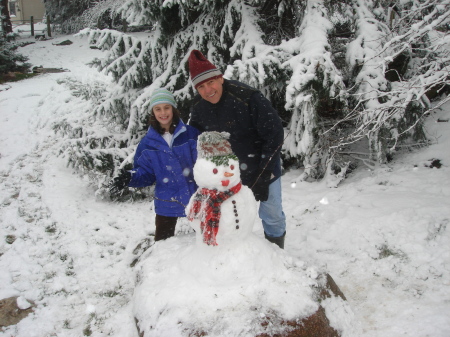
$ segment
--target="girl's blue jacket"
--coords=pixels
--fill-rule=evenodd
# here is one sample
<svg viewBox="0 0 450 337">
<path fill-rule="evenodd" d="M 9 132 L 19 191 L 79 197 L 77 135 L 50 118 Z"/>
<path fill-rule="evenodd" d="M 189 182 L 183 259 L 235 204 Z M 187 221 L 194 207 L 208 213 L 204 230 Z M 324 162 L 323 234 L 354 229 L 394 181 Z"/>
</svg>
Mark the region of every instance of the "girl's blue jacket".
<svg viewBox="0 0 450 337">
<path fill-rule="evenodd" d="M 132 173 L 132 178 L 128 185 L 130 187 L 139 187 L 150 186 L 156 182 L 155 189 L 155 213 L 162 216 L 179 217 L 185 217 L 185 208 L 188 203 L 190 198 L 197 188 L 193 175 L 193 167 L 197 158 L 197 146 L 198 130 L 191 126 L 185 124 L 180 120 L 174 132 L 170 146 L 156 130 L 151 127 L 146 134 L 137 147 L 134 159 L 134 165 Z"/>
</svg>

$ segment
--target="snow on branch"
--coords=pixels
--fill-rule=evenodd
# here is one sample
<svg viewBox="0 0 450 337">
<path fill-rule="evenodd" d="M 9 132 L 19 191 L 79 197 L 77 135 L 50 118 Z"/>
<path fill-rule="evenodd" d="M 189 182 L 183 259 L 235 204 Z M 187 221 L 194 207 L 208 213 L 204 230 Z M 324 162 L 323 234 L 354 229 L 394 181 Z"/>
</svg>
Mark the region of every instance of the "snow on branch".
<svg viewBox="0 0 450 337">
<path fill-rule="evenodd" d="M 429 5 L 437 1 L 427 1 L 412 13 L 407 13 L 409 21 L 415 16 L 416 23 L 411 25 L 406 29 L 402 27 L 404 33 L 392 37 L 392 33 L 383 23 L 377 23 L 372 11 L 363 0 L 354 8 L 357 15 L 357 35 L 355 40 L 349 44 L 347 55 L 348 62 L 358 73 L 351 93 L 357 103 L 346 116 L 327 132 L 335 130 L 337 126 L 350 121 L 355 125 L 354 130 L 345 137 L 341 138 L 333 147 L 338 147 L 354 143 L 365 138 L 369 139 L 369 149 L 379 162 L 385 162 L 387 153 L 394 150 L 399 140 L 410 135 L 417 137 L 421 133 L 420 128 L 421 119 L 434 109 L 427 96 L 431 88 L 443 89 L 449 82 L 448 34 L 437 31 L 436 28 L 448 22 L 449 12 Z M 410 65 L 409 70 L 403 74 L 396 72 L 397 81 L 389 82 L 386 77 L 387 66 L 402 55 Z M 430 9 L 423 19 L 421 16 L 423 8 Z M 448 7 L 448 0 L 441 4 Z"/>
<path fill-rule="evenodd" d="M 327 146 L 320 142 L 318 132 L 320 126 L 319 115 L 322 111 L 318 111 L 319 100 L 336 98 L 344 101 L 345 93 L 345 87 L 341 73 L 336 67 L 331 58 L 331 49 L 328 39 L 328 33 L 333 28 L 328 16 L 328 12 L 322 1 L 308 1 L 307 9 L 302 24 L 299 29 L 300 36 L 287 42 L 283 43 L 279 46 L 293 55 L 283 65 L 292 70 L 292 74 L 287 84 L 286 91 L 286 101 L 285 108 L 292 111 L 292 116 L 288 127 L 289 133 L 285 141 L 284 148 L 291 157 L 302 157 L 305 168 L 304 175 L 298 179 L 303 180 L 309 177 L 320 177 L 324 175 L 326 170 L 330 168 L 332 163 L 327 163 L 328 154 Z"/>
</svg>

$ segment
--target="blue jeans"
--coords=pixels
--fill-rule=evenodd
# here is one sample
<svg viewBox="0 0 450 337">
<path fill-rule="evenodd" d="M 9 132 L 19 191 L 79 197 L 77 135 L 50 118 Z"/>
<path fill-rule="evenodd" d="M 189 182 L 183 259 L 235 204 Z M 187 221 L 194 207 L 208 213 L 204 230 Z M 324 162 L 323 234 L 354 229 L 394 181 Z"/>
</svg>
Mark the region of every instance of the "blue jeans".
<svg viewBox="0 0 450 337">
<path fill-rule="evenodd" d="M 269 186 L 269 192 L 268 201 L 260 202 L 259 213 L 259 217 L 261 218 L 264 230 L 267 236 L 272 237 L 279 237 L 283 236 L 286 230 L 286 218 L 282 206 L 281 182 L 281 178 L 279 178 L 273 182 Z"/>
</svg>

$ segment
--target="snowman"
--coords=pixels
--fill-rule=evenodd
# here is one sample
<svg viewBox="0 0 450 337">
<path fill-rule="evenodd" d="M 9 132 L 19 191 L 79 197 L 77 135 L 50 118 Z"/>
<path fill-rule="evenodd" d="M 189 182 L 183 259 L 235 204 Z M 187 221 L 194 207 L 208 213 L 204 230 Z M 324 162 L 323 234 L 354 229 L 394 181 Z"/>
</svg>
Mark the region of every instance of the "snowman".
<svg viewBox="0 0 450 337">
<path fill-rule="evenodd" d="M 194 177 L 199 188 L 191 198 L 186 210 L 187 217 L 191 223 L 192 228 L 197 232 L 197 243 L 211 245 L 222 245 L 243 240 L 251 234 L 256 214 L 256 201 L 252 192 L 247 186 L 243 185 L 240 179 L 240 171 L 238 159 L 232 151 L 229 141 L 229 134 L 225 132 L 205 132 L 198 137 L 198 157 L 193 169 Z"/>
<path fill-rule="evenodd" d="M 148 337 L 177 337 L 200 336 L 219 337 L 290 336 L 353 337 L 361 335 L 351 333 L 353 323 L 351 310 L 338 293 L 333 291 L 329 281 L 331 277 L 286 252 L 253 232 L 256 215 L 256 201 L 250 189 L 241 183 L 238 158 L 232 152 L 227 133 L 205 132 L 198 137 L 198 156 L 193 172 L 198 188 L 186 207 L 186 212 L 189 223 L 195 230 L 195 234 L 177 236 L 157 242 L 144 253 L 137 265 L 136 285 L 133 297 L 133 312 L 139 336 Z"/>
</svg>

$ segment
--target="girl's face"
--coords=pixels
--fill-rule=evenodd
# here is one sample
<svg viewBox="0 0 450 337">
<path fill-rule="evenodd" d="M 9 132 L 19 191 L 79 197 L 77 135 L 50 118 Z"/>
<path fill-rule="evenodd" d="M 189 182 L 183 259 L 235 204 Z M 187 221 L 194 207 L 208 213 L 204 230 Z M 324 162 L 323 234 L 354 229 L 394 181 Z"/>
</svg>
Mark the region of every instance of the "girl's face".
<svg viewBox="0 0 450 337">
<path fill-rule="evenodd" d="M 157 121 L 159 122 L 161 127 L 168 131 L 172 122 L 173 118 L 173 114 L 172 105 L 165 103 L 160 103 L 162 104 L 155 105 L 153 108 L 153 112 Z"/>
</svg>

